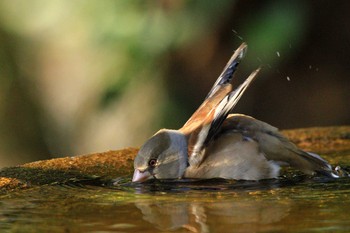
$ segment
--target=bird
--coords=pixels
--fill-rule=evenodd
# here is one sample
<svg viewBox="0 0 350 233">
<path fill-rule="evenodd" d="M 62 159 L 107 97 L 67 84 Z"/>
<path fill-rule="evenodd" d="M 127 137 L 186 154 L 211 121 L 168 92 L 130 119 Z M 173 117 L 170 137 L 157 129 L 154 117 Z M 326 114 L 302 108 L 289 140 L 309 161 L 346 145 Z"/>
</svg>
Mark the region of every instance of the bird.
<svg viewBox="0 0 350 233">
<path fill-rule="evenodd" d="M 336 178 L 338 177 L 328 162 L 320 156 L 314 153 L 304 151 L 291 142 L 274 126 L 244 114 L 232 113 L 233 109 L 247 88 L 256 77 L 261 68 L 254 70 L 243 83 L 234 89 L 231 82 L 239 64 L 247 51 L 247 43 L 242 43 L 235 51 L 207 95 L 203 102 L 183 126 L 179 130 L 162 129 L 157 132 L 142 145 L 134 160 L 134 171 L 132 182 L 141 183 L 151 179 L 163 180 L 209 179 L 218 178 L 237 180 L 253 180 L 274 179 L 280 176 L 281 167 L 287 166 L 292 167 L 309 175 L 319 174 Z"/>
</svg>

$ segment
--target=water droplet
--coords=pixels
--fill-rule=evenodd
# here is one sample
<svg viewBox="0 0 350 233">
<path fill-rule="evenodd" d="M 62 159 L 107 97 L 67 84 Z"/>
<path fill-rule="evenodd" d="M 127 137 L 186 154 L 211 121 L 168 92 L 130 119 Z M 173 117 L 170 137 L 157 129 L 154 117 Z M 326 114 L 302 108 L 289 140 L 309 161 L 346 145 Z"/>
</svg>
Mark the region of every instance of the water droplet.
<svg viewBox="0 0 350 233">
<path fill-rule="evenodd" d="M 239 34 L 238 36 L 238 32 L 236 30 L 232 29 L 232 31 L 235 35 L 236 37 L 243 41 L 243 36 L 242 38 Z"/>
<path fill-rule="evenodd" d="M 279 51 L 276 51 L 277 56 L 280 57 L 280 55 Z"/>
<path fill-rule="evenodd" d="M 286 77 L 287 81 L 290 81 L 290 77 L 288 76 Z"/>
</svg>

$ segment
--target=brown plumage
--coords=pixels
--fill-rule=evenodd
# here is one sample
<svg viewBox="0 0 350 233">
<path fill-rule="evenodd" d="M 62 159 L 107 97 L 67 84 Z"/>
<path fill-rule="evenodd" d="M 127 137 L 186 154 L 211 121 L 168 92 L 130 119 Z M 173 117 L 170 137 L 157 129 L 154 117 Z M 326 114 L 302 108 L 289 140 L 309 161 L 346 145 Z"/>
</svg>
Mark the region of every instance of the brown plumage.
<svg viewBox="0 0 350 233">
<path fill-rule="evenodd" d="M 153 178 L 160 179 L 195 178 L 201 179 L 216 178 L 254 180 L 278 178 L 281 166 L 290 166 L 309 174 L 321 173 L 328 176 L 337 177 L 333 172 L 331 167 L 326 161 L 316 154 L 305 152 L 298 148 L 280 133 L 277 128 L 248 116 L 240 114 L 229 114 L 258 73 L 260 69 L 255 70 L 241 85 L 232 91 L 231 81 L 234 73 L 247 48 L 246 44 L 242 44 L 234 53 L 198 110 L 191 116 L 181 129 L 177 130 L 162 129 L 149 139 L 141 148 L 134 162 L 135 171 L 133 181 L 138 182 Z"/>
</svg>

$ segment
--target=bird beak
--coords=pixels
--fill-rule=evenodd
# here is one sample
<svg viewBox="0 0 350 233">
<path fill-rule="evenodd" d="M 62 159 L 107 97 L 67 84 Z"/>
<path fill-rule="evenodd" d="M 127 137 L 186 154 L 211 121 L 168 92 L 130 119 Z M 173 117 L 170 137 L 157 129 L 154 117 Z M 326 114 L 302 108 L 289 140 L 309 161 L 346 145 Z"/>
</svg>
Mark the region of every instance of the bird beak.
<svg viewBox="0 0 350 233">
<path fill-rule="evenodd" d="M 140 183 L 145 181 L 151 178 L 152 177 L 150 173 L 147 171 L 141 172 L 137 169 L 135 169 L 133 176 L 132 182 L 140 182 Z"/>
</svg>

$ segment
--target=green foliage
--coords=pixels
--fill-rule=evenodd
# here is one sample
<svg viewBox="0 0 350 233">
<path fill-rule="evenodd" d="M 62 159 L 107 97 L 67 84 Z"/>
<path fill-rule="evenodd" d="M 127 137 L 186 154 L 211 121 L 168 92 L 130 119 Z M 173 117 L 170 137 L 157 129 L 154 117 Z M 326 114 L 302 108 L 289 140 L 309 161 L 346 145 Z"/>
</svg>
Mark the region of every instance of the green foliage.
<svg viewBox="0 0 350 233">
<path fill-rule="evenodd" d="M 0 51 L 0 103 L 0 121 L 14 121 L 6 125 L 36 125 L 35 132 L 23 134 L 18 127 L 13 128 L 13 135 L 22 135 L 10 140 L 44 142 L 49 144 L 40 149 L 41 142 L 26 152 L 33 155 L 46 153 L 48 147 L 53 154 L 88 152 L 95 149 L 76 149 L 78 144 L 90 145 L 99 140 L 104 142 L 110 140 L 109 148 L 121 139 L 131 137 L 127 144 L 115 144 L 119 146 L 137 145 L 159 127 L 178 127 L 190 114 L 188 105 L 181 92 L 169 94 L 172 87 L 164 85 L 166 73 L 174 51 L 187 50 L 211 37 L 218 47 L 232 49 L 236 39 L 230 30 L 240 28 L 239 33 L 250 46 L 247 63 L 256 66 L 262 63 L 255 58 L 260 57 L 263 63 L 272 64 L 279 61 L 275 52 L 280 49 L 282 56 L 291 51 L 289 44 L 295 45 L 301 41 L 306 28 L 306 3 L 299 1 L 270 1 L 261 9 L 254 8 L 255 3 L 250 4 L 252 12 L 259 12 L 251 17 L 246 17 L 242 25 L 237 25 L 232 16 L 241 10 L 236 8 L 236 1 L 225 0 L 215 1 L 181 1 L 101 0 L 60 1 L 32 0 L 5 0 L 0 2 L 0 41 L 12 46 Z M 34 116 L 30 110 L 22 113 L 21 124 L 17 124 L 14 117 L 2 117 L 10 106 L 2 104 L 14 94 L 9 90 L 10 80 L 20 80 L 11 87 L 30 98 L 28 108 L 38 108 Z M 97 131 L 104 123 L 112 125 L 123 124 L 120 120 L 127 118 L 131 128 L 128 136 L 119 126 L 114 134 L 99 135 Z M 226 40 L 222 38 L 222 29 L 227 30 L 228 45 L 221 44 Z M 7 132 L 0 132 L 0 139 L 6 137 Z M 22 109 L 22 106 L 11 106 L 11 109 Z M 135 135 L 140 135 L 136 142 L 132 141 Z M 10 146 L 10 152 L 19 150 Z M 0 149 L 0 157 L 5 153 Z M 15 105 L 21 103 L 11 102 Z"/>
<path fill-rule="evenodd" d="M 251 60 L 253 66 L 261 65 L 261 62 L 272 65 L 281 61 L 280 56 L 287 57 L 293 52 L 293 48 L 297 47 L 305 34 L 308 25 L 307 23 L 307 3 L 300 1 L 275 1 L 277 2 L 272 2 L 259 11 L 257 15 L 249 19 L 243 27 L 244 29 L 243 36 L 249 45 L 250 49 L 248 56 L 251 57 L 258 57 L 262 60 L 254 59 Z"/>
</svg>

